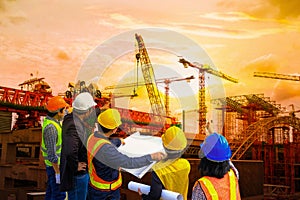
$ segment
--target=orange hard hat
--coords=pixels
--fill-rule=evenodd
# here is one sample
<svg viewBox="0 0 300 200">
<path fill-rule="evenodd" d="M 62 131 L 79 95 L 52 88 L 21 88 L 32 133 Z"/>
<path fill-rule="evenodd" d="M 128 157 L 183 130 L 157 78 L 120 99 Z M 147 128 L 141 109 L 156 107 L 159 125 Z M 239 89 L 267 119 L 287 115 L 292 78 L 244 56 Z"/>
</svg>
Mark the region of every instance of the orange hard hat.
<svg viewBox="0 0 300 200">
<path fill-rule="evenodd" d="M 69 104 L 66 103 L 64 99 L 60 96 L 54 96 L 56 97 L 52 97 L 48 102 L 46 106 L 46 108 L 49 112 L 54 113 L 58 112 L 60 109 L 64 108 L 69 107 Z"/>
</svg>

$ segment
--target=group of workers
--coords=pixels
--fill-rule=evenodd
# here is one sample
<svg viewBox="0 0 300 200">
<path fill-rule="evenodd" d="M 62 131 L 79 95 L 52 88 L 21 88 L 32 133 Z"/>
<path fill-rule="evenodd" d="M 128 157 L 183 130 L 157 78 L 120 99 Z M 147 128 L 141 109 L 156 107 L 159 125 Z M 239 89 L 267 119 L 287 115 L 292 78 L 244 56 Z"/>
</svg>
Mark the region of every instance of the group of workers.
<svg viewBox="0 0 300 200">
<path fill-rule="evenodd" d="M 52 97 L 47 103 L 46 108 L 48 113 L 43 122 L 41 148 L 45 163 L 48 180 L 45 200 L 58 200 L 62 199 L 77 200 L 117 200 L 121 199 L 120 190 L 122 183 L 121 168 L 139 168 L 150 164 L 154 161 L 158 161 L 152 168 L 150 193 L 144 194 L 139 190 L 138 192 L 143 200 L 157 200 L 161 198 L 161 194 L 164 189 L 179 193 L 187 200 L 189 183 L 190 163 L 181 156 L 187 147 L 187 140 L 182 130 L 175 126 L 170 126 L 161 137 L 165 152 L 158 152 L 138 157 L 130 157 L 118 151 L 118 147 L 124 143 L 124 139 L 111 137 L 122 123 L 120 113 L 115 109 L 106 106 L 100 109 L 89 92 L 83 92 L 76 96 L 71 106 L 66 103 L 62 97 L 58 96 Z M 201 177 L 194 185 L 192 192 L 192 200 L 226 199 L 240 199 L 238 179 L 238 171 L 230 161 L 231 151 L 227 141 L 224 136 L 212 132 L 201 145 L 199 155 L 200 159 L 199 170 Z"/>
</svg>

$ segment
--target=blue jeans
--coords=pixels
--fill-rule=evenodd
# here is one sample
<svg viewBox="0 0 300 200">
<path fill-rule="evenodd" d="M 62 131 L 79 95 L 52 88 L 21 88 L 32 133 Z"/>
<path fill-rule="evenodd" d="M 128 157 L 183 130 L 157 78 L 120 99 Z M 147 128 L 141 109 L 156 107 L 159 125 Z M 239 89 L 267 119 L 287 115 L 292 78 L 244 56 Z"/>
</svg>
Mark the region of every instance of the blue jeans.
<svg viewBox="0 0 300 200">
<path fill-rule="evenodd" d="M 47 177 L 48 177 L 46 193 L 45 196 L 45 200 L 64 200 L 66 196 L 66 193 L 64 192 L 60 192 L 59 188 L 59 184 L 56 184 L 55 172 L 52 166 L 47 166 L 46 169 Z"/>
<path fill-rule="evenodd" d="M 120 188 L 116 190 L 106 191 L 108 192 L 98 190 L 89 185 L 88 189 L 89 195 L 89 199 L 92 200 L 96 199 L 107 200 L 120 200 Z"/>
<path fill-rule="evenodd" d="M 68 191 L 68 199 L 71 200 L 86 200 L 87 198 L 88 185 L 89 179 L 89 175 L 87 172 L 86 174 L 75 176 L 75 180 L 74 187 L 73 189 Z"/>
</svg>

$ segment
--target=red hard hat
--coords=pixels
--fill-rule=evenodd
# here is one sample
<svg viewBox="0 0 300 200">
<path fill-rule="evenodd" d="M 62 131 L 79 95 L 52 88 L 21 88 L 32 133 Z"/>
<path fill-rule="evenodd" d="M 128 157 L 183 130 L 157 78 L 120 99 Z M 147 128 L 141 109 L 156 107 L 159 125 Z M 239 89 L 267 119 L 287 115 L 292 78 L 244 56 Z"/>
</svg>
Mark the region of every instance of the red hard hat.
<svg viewBox="0 0 300 200">
<path fill-rule="evenodd" d="M 46 106 L 46 109 L 50 112 L 55 113 L 59 111 L 61 109 L 67 107 L 69 107 L 69 104 L 66 103 L 64 99 L 60 96 L 54 96 L 56 97 L 52 97 L 48 102 Z"/>
</svg>

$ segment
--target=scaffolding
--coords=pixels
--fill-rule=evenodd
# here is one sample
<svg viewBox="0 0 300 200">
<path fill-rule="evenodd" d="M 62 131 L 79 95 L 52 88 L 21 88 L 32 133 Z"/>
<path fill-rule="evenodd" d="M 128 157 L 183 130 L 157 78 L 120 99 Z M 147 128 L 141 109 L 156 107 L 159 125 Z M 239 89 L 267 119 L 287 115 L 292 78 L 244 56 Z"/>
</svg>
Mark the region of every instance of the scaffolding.
<svg viewBox="0 0 300 200">
<path fill-rule="evenodd" d="M 218 124 L 224 124 L 221 133 L 226 137 L 230 144 L 233 153 L 232 160 L 264 160 L 264 184 L 266 193 L 266 197 L 290 199 L 298 192 L 300 192 L 300 154 L 295 152 L 300 152 L 300 119 L 292 115 L 279 115 L 285 108 L 270 99 L 262 94 L 251 94 L 216 99 L 212 102 L 219 105 Z"/>
</svg>

